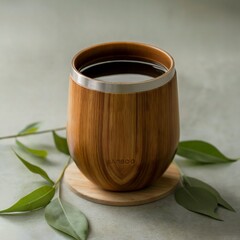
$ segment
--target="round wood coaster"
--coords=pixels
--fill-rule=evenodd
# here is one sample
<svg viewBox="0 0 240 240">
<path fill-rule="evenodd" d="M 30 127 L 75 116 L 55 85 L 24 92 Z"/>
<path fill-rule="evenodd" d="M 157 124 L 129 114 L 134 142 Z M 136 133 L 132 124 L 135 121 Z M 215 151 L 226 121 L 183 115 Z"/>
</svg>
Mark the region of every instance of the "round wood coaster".
<svg viewBox="0 0 240 240">
<path fill-rule="evenodd" d="M 161 178 L 156 182 L 150 186 L 141 190 L 129 192 L 116 192 L 106 191 L 100 188 L 85 177 L 77 167 L 75 163 L 71 163 L 66 170 L 64 176 L 64 181 L 69 185 L 72 190 L 82 197 L 93 202 L 107 205 L 120 206 L 124 206 L 139 205 L 155 201 L 164 197 L 173 192 L 176 187 L 178 183 L 180 178 L 180 174 L 178 169 L 175 164 L 171 164 Z"/>
</svg>

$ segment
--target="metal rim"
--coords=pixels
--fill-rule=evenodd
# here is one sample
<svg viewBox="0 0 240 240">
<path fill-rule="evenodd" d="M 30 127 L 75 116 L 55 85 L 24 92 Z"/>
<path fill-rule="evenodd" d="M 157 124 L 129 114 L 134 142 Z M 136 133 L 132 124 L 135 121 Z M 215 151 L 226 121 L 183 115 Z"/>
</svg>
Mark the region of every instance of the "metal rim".
<svg viewBox="0 0 240 240">
<path fill-rule="evenodd" d="M 145 44 L 140 43 L 128 42 L 127 44 L 131 45 L 135 45 L 142 46 L 146 48 L 154 49 L 156 51 L 162 54 L 170 60 L 170 65 L 165 73 L 158 77 L 149 79 L 145 81 L 130 83 L 122 83 L 108 82 L 90 78 L 84 75 L 77 70 L 75 66 L 75 60 L 87 51 L 91 50 L 91 48 L 102 47 L 105 45 L 115 44 L 115 45 L 123 43 L 121 42 L 116 42 L 112 43 L 108 43 L 96 45 L 90 48 L 85 49 L 81 51 L 75 55 L 72 61 L 72 66 L 70 76 L 77 84 L 85 88 L 106 93 L 133 93 L 147 91 L 157 88 L 161 87 L 167 83 L 174 77 L 175 73 L 175 66 L 173 58 L 167 52 L 153 46 Z"/>
</svg>

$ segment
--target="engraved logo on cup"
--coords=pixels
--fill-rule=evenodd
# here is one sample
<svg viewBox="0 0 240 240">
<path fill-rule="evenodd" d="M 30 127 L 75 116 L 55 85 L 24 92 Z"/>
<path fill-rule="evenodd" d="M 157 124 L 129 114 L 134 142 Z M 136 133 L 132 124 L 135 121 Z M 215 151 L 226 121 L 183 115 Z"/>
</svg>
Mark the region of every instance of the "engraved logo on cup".
<svg viewBox="0 0 240 240">
<path fill-rule="evenodd" d="M 117 159 L 115 160 L 110 160 L 106 163 L 109 164 L 113 164 L 128 165 L 134 165 L 135 163 L 135 159 Z"/>
</svg>

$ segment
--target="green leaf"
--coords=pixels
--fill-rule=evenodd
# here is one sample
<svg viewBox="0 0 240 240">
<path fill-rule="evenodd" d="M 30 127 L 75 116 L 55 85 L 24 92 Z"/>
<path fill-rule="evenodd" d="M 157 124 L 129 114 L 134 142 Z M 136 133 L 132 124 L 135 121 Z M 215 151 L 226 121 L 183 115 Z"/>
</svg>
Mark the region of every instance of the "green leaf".
<svg viewBox="0 0 240 240">
<path fill-rule="evenodd" d="M 191 211 L 203 214 L 208 216 L 217 220 L 221 220 L 218 215 L 215 211 L 217 207 L 217 200 L 213 194 L 212 194 L 208 191 L 202 188 L 196 187 L 179 187 L 175 192 L 175 198 L 178 204 Z"/>
<path fill-rule="evenodd" d="M 37 166 L 30 163 L 24 159 L 19 155 L 15 152 L 14 152 L 20 161 L 33 173 L 38 174 L 46 180 L 51 184 L 53 185 L 54 183 L 50 178 L 46 172 L 41 168 Z"/>
<path fill-rule="evenodd" d="M 18 133 L 18 135 L 22 135 L 36 132 L 39 128 L 39 126 L 40 122 L 36 122 L 32 123 L 28 125 Z"/>
<path fill-rule="evenodd" d="M 55 199 L 46 207 L 45 212 L 45 218 L 48 224 L 54 228 L 66 234 L 71 236 L 75 239 L 79 240 L 83 240 L 87 239 L 88 233 L 88 222 L 84 214 L 79 210 L 75 207 L 69 203 L 58 198 L 56 199 Z"/>
<path fill-rule="evenodd" d="M 224 163 L 236 161 L 238 159 L 231 159 L 222 154 L 216 147 L 209 143 L 203 141 L 195 140 L 192 140 L 188 141 L 184 141 L 180 142 L 178 146 L 177 155 L 181 156 L 190 160 L 191 160 L 203 163 Z"/>
<path fill-rule="evenodd" d="M 18 140 L 16 138 L 16 143 L 20 148 L 26 152 L 38 157 L 42 158 L 46 158 L 48 154 L 49 153 L 45 150 L 33 149 L 28 147 Z"/>
<path fill-rule="evenodd" d="M 8 213 L 23 212 L 31 211 L 39 209 L 44 207 L 50 202 L 53 197 L 55 193 L 55 188 L 51 186 L 45 185 L 35 190 L 29 194 L 22 198 L 13 205 L 10 207 L 6 209 L 0 211 L 0 214 Z"/>
<path fill-rule="evenodd" d="M 53 136 L 55 145 L 57 149 L 61 152 L 65 154 L 70 155 L 69 152 L 69 151 L 66 138 L 64 138 L 58 135 L 57 134 L 54 130 L 53 132 Z"/>
<path fill-rule="evenodd" d="M 231 211 L 235 211 L 231 206 L 231 205 L 224 200 L 219 193 L 219 192 L 212 187 L 206 183 L 195 178 L 194 178 L 187 176 L 184 175 L 183 178 L 183 182 L 185 186 L 197 187 L 202 188 L 210 192 L 216 197 L 218 204 L 227 209 Z"/>
</svg>

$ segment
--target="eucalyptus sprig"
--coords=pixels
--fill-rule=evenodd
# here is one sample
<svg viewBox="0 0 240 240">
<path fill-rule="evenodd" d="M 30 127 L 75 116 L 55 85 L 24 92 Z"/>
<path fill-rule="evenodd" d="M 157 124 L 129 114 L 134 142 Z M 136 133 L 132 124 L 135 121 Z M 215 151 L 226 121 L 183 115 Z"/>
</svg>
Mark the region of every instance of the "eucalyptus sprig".
<svg viewBox="0 0 240 240">
<path fill-rule="evenodd" d="M 218 191 L 208 184 L 202 181 L 192 177 L 187 176 L 182 173 L 181 185 L 175 192 L 175 198 L 176 202 L 188 210 L 208 216 L 217 220 L 223 220 L 217 215 L 217 210 L 219 206 L 223 207 L 228 210 L 235 212 L 232 206 L 226 201 L 222 197 Z M 202 164 L 211 164 L 228 163 L 232 163 L 238 160 L 236 157 L 236 159 L 230 158 L 226 156 L 218 149 L 213 145 L 207 142 L 199 140 L 180 141 L 176 154 L 188 160 Z"/>
<path fill-rule="evenodd" d="M 211 164 L 222 163 L 231 163 L 238 160 L 238 158 L 234 159 L 227 157 L 222 153 L 216 147 L 209 143 L 204 141 L 198 140 L 191 140 L 187 141 L 184 141 L 180 142 L 178 146 L 177 152 L 176 154 L 187 159 L 204 164 L 208 164 L 213 163 Z"/>
<path fill-rule="evenodd" d="M 226 209 L 234 212 L 235 211 L 228 202 L 224 200 L 217 190 L 212 187 L 206 183 L 198 179 L 183 175 L 182 178 L 181 185 L 175 192 L 175 198 L 176 202 L 185 208 L 191 211 L 205 215 L 218 220 L 222 221 L 217 212 L 217 209 L 220 205 Z"/>
<path fill-rule="evenodd" d="M 39 175 L 50 183 L 50 185 L 54 185 L 54 182 L 53 181 L 43 169 L 33 164 L 32 164 L 24 159 L 18 154 L 14 151 L 15 154 L 18 158 L 32 173 L 39 174 Z"/>
<path fill-rule="evenodd" d="M 45 185 L 44 185 L 35 190 L 23 197 L 10 207 L 6 209 L 0 211 L 0 214 L 12 213 L 16 213 L 33 211 L 37 210 L 46 206 L 51 200 L 55 194 L 55 189 L 53 186 Z"/>
<path fill-rule="evenodd" d="M 14 204 L 6 209 L 0 210 L 0 215 L 16 213 L 23 213 L 35 211 L 47 207 L 45 210 L 45 218 L 48 224 L 55 229 L 73 237 L 75 239 L 82 240 L 86 240 L 88 235 L 88 221 L 84 214 L 74 206 L 67 202 L 61 199 L 60 195 L 56 199 L 52 200 L 57 190 L 60 193 L 61 183 L 64 173 L 71 160 L 69 153 L 67 142 L 66 138 L 62 137 L 55 132 L 66 129 L 62 128 L 40 131 L 38 133 L 39 126 L 39 122 L 28 125 L 16 135 L 12 135 L 0 138 L 0 139 L 15 138 L 16 145 L 22 149 L 27 154 L 42 158 L 46 158 L 49 153 L 45 150 L 34 149 L 27 146 L 18 140 L 18 137 L 21 137 L 29 135 L 47 133 L 52 132 L 55 146 L 59 151 L 69 156 L 69 158 L 57 180 L 54 182 L 49 176 L 45 170 L 38 166 L 31 163 L 25 159 L 13 149 L 16 156 L 30 172 L 40 175 L 43 179 L 47 181 L 46 184 L 34 190 L 20 199 Z"/>
<path fill-rule="evenodd" d="M 74 206 L 58 197 L 59 198 L 54 199 L 45 209 L 45 218 L 48 224 L 55 229 L 64 233 L 74 238 L 74 239 L 83 240 L 87 239 L 88 233 L 88 223 L 87 219 L 83 213 Z"/>
</svg>

